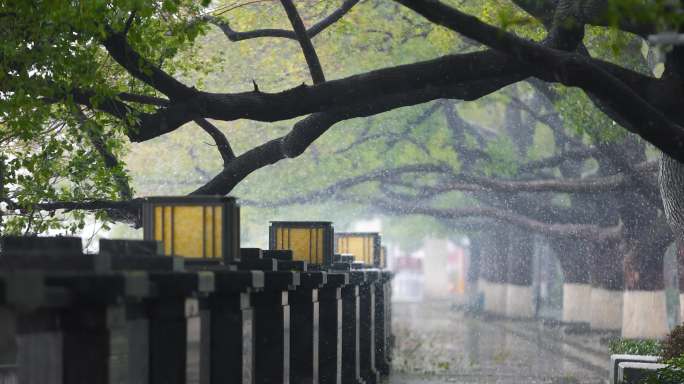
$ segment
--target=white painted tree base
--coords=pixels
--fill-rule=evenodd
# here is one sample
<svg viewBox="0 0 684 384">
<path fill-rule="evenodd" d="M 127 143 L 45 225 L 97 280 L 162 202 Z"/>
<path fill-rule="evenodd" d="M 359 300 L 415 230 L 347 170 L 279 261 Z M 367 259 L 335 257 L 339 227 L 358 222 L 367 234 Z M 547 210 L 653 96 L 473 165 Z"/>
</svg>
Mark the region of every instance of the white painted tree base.
<svg viewBox="0 0 684 384">
<path fill-rule="evenodd" d="M 484 310 L 490 313 L 500 315 L 506 315 L 506 291 L 507 285 L 505 284 L 483 280 L 483 284 L 480 285 L 484 296 Z"/>
<path fill-rule="evenodd" d="M 590 322 L 591 318 L 591 285 L 587 284 L 567 283 L 563 285 L 563 301 L 562 322 Z"/>
<path fill-rule="evenodd" d="M 535 316 L 534 306 L 532 286 L 523 286 L 512 284 L 507 284 L 506 291 L 507 295 L 506 310 L 506 316 L 513 318 L 531 318 Z"/>
<path fill-rule="evenodd" d="M 593 287 L 591 291 L 591 314 L 590 323 L 591 329 L 597 330 L 616 331 L 621 330 L 623 313 L 623 291 L 610 290 L 602 288 Z"/>
<path fill-rule="evenodd" d="M 665 292 L 663 290 L 653 291 L 646 291 L 628 290 L 624 292 L 623 299 L 622 337 L 627 338 L 662 338 L 669 332 L 667 319 L 666 300 Z"/>
<path fill-rule="evenodd" d="M 680 293 L 679 297 L 680 309 L 680 313 L 679 322 L 680 324 L 684 323 L 684 293 Z"/>
</svg>

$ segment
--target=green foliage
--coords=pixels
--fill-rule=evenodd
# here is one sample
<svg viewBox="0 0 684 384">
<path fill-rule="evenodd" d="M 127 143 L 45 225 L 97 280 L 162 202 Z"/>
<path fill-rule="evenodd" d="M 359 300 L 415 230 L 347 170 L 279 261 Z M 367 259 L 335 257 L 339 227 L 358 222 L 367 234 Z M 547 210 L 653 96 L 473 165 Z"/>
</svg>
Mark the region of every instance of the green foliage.
<svg viewBox="0 0 684 384">
<path fill-rule="evenodd" d="M 684 15 L 682 15 L 675 3 L 665 0 L 648 1 L 638 0 L 609 0 L 606 14 L 612 26 L 616 28 L 621 25 L 625 24 L 646 25 L 654 25 L 659 30 L 677 30 L 680 25 L 684 22 Z"/>
<path fill-rule="evenodd" d="M 660 341 L 656 340 L 643 340 L 621 339 L 620 338 L 609 341 L 609 350 L 611 354 L 622 354 L 645 355 L 649 355 L 660 356 L 663 351 L 663 347 Z"/>
<path fill-rule="evenodd" d="M 684 382 L 684 356 L 680 356 L 664 361 L 667 366 L 647 376 L 641 383 L 646 384 L 678 383 Z"/>
<path fill-rule="evenodd" d="M 128 178 L 123 163 L 113 167 L 105 166 L 101 151 L 117 156 L 125 155 L 127 148 L 126 134 L 130 120 L 119 120 L 93 110 L 85 110 L 73 100 L 74 90 L 85 92 L 94 107 L 123 91 L 156 97 L 156 92 L 129 75 L 104 53 L 100 43 L 109 33 L 126 31 L 126 37 L 133 47 L 153 63 L 160 63 L 165 71 L 181 77 L 190 73 L 198 79 L 203 60 L 192 60 L 193 42 L 205 29 L 205 24 L 193 22 L 207 3 L 190 0 L 167 0 L 152 2 L 137 0 L 81 1 L 74 2 L 9 0 L 2 3 L 0 15 L 0 92 L 0 151 L 7 159 L 5 180 L 7 196 L 25 211 L 21 214 L 11 211 L 5 230 L 10 233 L 39 232 L 63 228 L 72 233 L 80 231 L 85 226 L 83 213 L 71 212 L 67 215 L 56 215 L 32 209 L 36 204 L 57 201 L 117 200 L 121 189 L 120 181 Z M 96 218 L 105 219 L 106 215 L 99 213 Z M 147 107 L 135 106 L 144 111 Z"/>
<path fill-rule="evenodd" d="M 618 126 L 614 121 L 604 114 L 598 111 L 586 94 L 579 90 L 559 87 L 555 87 L 557 91 L 561 96 L 555 104 L 557 110 L 562 117 L 566 128 L 574 135 L 580 137 L 587 135 L 595 142 L 606 142 L 618 140 L 624 138 L 626 134 L 625 130 Z"/>
</svg>

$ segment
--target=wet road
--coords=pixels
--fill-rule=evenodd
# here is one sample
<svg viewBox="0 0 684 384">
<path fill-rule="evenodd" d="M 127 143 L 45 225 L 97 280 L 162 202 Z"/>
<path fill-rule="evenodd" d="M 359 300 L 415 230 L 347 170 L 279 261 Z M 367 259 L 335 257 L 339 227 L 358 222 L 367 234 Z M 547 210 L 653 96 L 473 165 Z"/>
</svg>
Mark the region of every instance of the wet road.
<svg viewBox="0 0 684 384">
<path fill-rule="evenodd" d="M 540 323 L 529 321 L 487 320 L 465 316 L 462 312 L 451 310 L 448 303 L 396 303 L 393 310 L 394 332 L 397 338 L 393 365 L 395 370 L 389 381 L 391 384 L 482 383 L 510 384 L 519 383 L 583 384 L 606 383 L 608 375 L 607 367 L 609 357 L 606 346 L 600 343 L 601 336 L 591 335 L 565 334 L 561 329 L 544 327 Z"/>
</svg>

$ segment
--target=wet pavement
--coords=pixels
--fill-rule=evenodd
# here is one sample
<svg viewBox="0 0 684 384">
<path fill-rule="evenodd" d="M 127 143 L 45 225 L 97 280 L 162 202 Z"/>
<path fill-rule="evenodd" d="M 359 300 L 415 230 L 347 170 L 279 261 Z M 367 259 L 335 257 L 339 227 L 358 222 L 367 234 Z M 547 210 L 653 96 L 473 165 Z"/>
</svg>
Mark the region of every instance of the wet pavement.
<svg viewBox="0 0 684 384">
<path fill-rule="evenodd" d="M 451 308 L 451 304 L 444 302 L 426 303 L 395 303 L 393 309 L 393 324 L 396 342 L 393 366 L 394 372 L 389 380 L 390 384 L 483 383 L 510 384 L 517 383 L 582 384 L 607 383 L 609 356 L 606 345 L 600 341 L 606 335 L 566 333 L 562 328 L 544 326 L 539 322 L 476 318 Z"/>
</svg>

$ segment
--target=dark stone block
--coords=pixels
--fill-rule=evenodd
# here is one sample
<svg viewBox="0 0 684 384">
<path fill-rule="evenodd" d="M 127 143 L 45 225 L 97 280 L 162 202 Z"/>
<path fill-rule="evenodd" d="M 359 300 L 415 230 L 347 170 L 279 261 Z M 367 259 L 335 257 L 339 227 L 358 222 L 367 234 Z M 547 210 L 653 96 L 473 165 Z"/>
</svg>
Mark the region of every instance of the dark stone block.
<svg viewBox="0 0 684 384">
<path fill-rule="evenodd" d="M 256 384 L 290 384 L 290 308 L 288 304 L 288 291 L 270 291 L 270 290 L 251 294 L 254 310 L 254 328 L 255 332 L 254 343 L 255 368 L 254 377 Z M 266 280 L 267 284 L 269 279 L 267 275 Z"/>
<path fill-rule="evenodd" d="M 334 263 L 330 265 L 330 270 L 341 271 L 350 271 L 351 269 L 351 264 L 347 263 Z"/>
<path fill-rule="evenodd" d="M 375 353 L 376 349 L 375 342 L 375 285 L 369 281 L 359 287 L 359 331 L 360 373 L 363 380 L 368 384 L 375 384 L 379 382 L 380 378 L 375 366 Z"/>
<path fill-rule="evenodd" d="M 2 254 L 15 255 L 24 255 L 28 254 L 43 255 L 54 255 L 77 254 L 82 253 L 82 243 L 80 238 L 74 237 L 48 237 L 26 236 L 5 236 L 0 239 L 0 250 Z"/>
<path fill-rule="evenodd" d="M 344 272 L 328 272 L 326 280 L 326 287 L 330 288 L 335 287 L 342 287 L 349 284 L 349 274 Z"/>
<path fill-rule="evenodd" d="M 360 353 L 359 349 L 360 345 L 359 320 L 360 316 L 359 289 L 359 285 L 349 285 L 342 288 L 342 358 L 341 362 L 342 372 L 342 383 L 347 384 L 356 384 L 363 383 L 360 373 Z"/>
<path fill-rule="evenodd" d="M 17 318 L 17 360 L 18 370 L 17 375 L 21 384 L 63 384 L 63 339 L 59 325 L 60 321 L 58 311 L 54 310 L 41 309 L 28 313 L 24 313 Z"/>
<path fill-rule="evenodd" d="M 0 269 L 13 270 L 37 270 L 95 272 L 107 272 L 112 270 L 111 263 L 111 259 L 109 255 L 95 254 L 82 254 L 81 251 L 72 253 L 66 252 L 47 252 L 37 251 L 35 252 L 10 252 L 4 253 L 0 259 Z"/>
<path fill-rule="evenodd" d="M 271 258 L 276 259 L 280 261 L 292 261 L 293 259 L 293 254 L 291 250 L 264 250 L 263 253 L 263 257 Z"/>
<path fill-rule="evenodd" d="M 108 254 L 111 259 L 111 267 L 113 271 L 130 270 L 163 271 L 176 271 L 180 272 L 185 270 L 185 263 L 184 259 L 180 257 L 164 256 L 142 255 L 118 254 Z"/>
<path fill-rule="evenodd" d="M 231 383 L 250 384 L 254 383 L 253 375 L 254 369 L 254 316 L 249 293 L 244 292 L 229 294 L 215 294 L 211 296 L 211 332 L 212 336 L 211 343 L 211 383 Z"/>
<path fill-rule="evenodd" d="M 148 256 L 159 256 L 163 255 L 163 247 L 161 242 L 152 240 L 131 240 L 109 239 L 101 239 L 99 243 L 99 253 L 105 253 L 119 255 Z"/>
<path fill-rule="evenodd" d="M 291 383 L 318 384 L 319 362 L 319 312 L 318 289 L 312 289 L 304 288 L 300 286 L 297 290 L 289 293 L 289 300 L 291 311 L 291 323 L 290 327 L 291 337 L 290 369 L 291 377 Z"/>
<path fill-rule="evenodd" d="M 263 253 L 262 249 L 258 248 L 241 248 L 240 251 L 240 260 L 245 261 L 249 260 L 262 259 L 263 257 Z"/>
<path fill-rule="evenodd" d="M 221 259 L 195 258 L 183 258 L 183 262 L 185 267 L 190 270 L 198 271 L 205 270 L 217 270 L 224 269 L 223 260 Z"/>
<path fill-rule="evenodd" d="M 387 291 L 385 284 L 387 283 L 383 281 L 378 283 L 375 288 L 375 354 L 375 363 L 376 369 L 381 375 L 385 376 L 389 375 L 390 370 L 390 366 L 387 354 L 388 353 L 387 342 L 387 332 L 386 323 L 387 319 L 386 312 L 387 303 L 385 302 Z"/>
<path fill-rule="evenodd" d="M 244 292 L 250 289 L 260 289 L 264 287 L 265 276 L 263 271 L 214 271 L 215 285 L 215 292 L 220 295 L 240 292 Z"/>
<path fill-rule="evenodd" d="M 63 333 L 63 374 L 65 383 L 74 384 L 110 383 L 115 384 L 128 382 L 128 354 L 129 350 L 125 306 L 103 306 L 99 307 L 78 306 L 67 309 L 61 317 L 61 326 Z"/>
<path fill-rule="evenodd" d="M 188 382 L 200 383 L 202 330 L 202 319 L 199 302 L 195 299 L 188 299 L 181 297 L 159 299 L 152 301 L 148 307 L 150 321 L 149 325 L 150 345 L 150 384 L 184 384 Z"/>
<path fill-rule="evenodd" d="M 341 288 L 337 287 L 331 287 L 327 286 L 319 290 L 319 309 L 320 313 L 319 322 L 319 384 L 341 384 L 342 366 L 342 305 Z"/>
<path fill-rule="evenodd" d="M 279 271 L 297 271 L 306 272 L 308 269 L 308 263 L 304 261 L 287 261 L 277 260 L 277 267 Z"/>
<path fill-rule="evenodd" d="M 300 281 L 297 289 L 299 291 L 303 289 L 307 290 L 316 289 L 323 287 L 327 283 L 327 279 L 328 273 L 324 272 L 312 271 L 314 272 L 299 272 Z"/>
<path fill-rule="evenodd" d="M 354 261 L 356 262 L 351 263 L 351 269 L 356 269 L 358 270 L 371 268 L 371 266 L 359 261 Z"/>
<path fill-rule="evenodd" d="M 147 384 L 149 381 L 149 320 L 147 317 L 147 312 L 144 305 L 140 303 L 131 303 L 126 306 L 126 318 L 128 341 L 128 384 Z"/>
<path fill-rule="evenodd" d="M 300 273 L 291 271 L 278 271 L 274 272 L 265 272 L 264 287 L 265 290 L 279 291 L 296 289 L 295 288 L 300 285 Z"/>
<path fill-rule="evenodd" d="M 47 275 L 45 279 L 45 284 L 49 287 L 57 287 L 67 289 L 71 294 L 73 301 L 80 305 L 93 305 L 116 304 L 127 298 L 132 299 L 141 299 L 150 296 L 151 292 L 150 281 L 146 275 L 134 273 L 121 272 L 106 274 L 84 274 L 80 273 Z"/>
<path fill-rule="evenodd" d="M 251 270 L 274 271 L 278 271 L 278 261 L 274 259 L 252 258 L 243 258 L 241 262 L 235 264 L 238 270 Z"/>
</svg>

